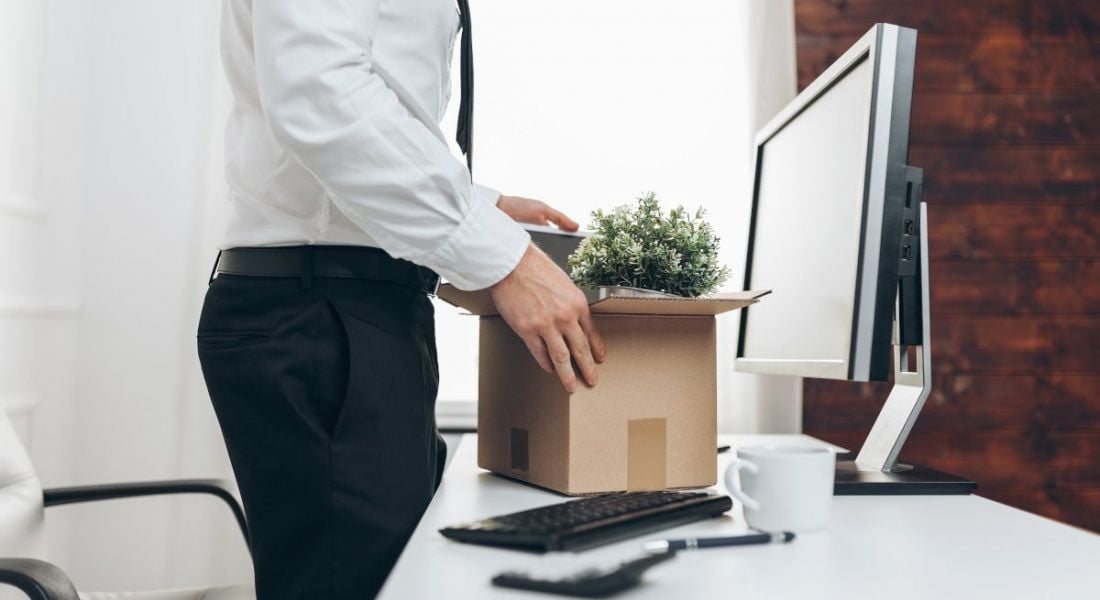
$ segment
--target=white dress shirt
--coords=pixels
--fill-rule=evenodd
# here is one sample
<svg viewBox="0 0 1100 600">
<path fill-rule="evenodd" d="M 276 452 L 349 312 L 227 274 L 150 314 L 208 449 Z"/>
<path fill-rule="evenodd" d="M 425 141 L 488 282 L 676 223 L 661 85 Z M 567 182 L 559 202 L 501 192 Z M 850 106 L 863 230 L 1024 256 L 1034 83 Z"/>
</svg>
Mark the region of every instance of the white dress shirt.
<svg viewBox="0 0 1100 600">
<path fill-rule="evenodd" d="M 439 125 L 450 97 L 450 62 L 458 29 L 458 12 L 453 0 L 225 0 L 222 28 L 222 58 L 234 99 L 227 131 L 227 175 L 233 212 L 221 248 L 318 244 L 364 245 L 384 248 L 390 255 L 430 267 L 461 289 L 480 289 L 494 284 L 513 270 L 527 248 L 529 234 L 495 206 L 500 193 L 472 183 L 466 165 L 451 153 Z"/>
</svg>

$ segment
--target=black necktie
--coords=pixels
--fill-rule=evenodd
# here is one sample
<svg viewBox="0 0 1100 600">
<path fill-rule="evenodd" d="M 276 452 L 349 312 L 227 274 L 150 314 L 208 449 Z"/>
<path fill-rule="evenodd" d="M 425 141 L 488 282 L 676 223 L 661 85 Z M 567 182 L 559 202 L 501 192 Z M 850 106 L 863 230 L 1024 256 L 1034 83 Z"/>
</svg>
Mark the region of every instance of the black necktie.
<svg viewBox="0 0 1100 600">
<path fill-rule="evenodd" d="M 460 65 L 461 75 L 461 97 L 457 125 L 456 140 L 460 148 L 466 157 L 468 167 L 472 176 L 473 160 L 473 103 L 474 85 L 472 35 L 471 21 L 468 0 L 458 0 L 460 24 L 462 32 Z"/>
</svg>

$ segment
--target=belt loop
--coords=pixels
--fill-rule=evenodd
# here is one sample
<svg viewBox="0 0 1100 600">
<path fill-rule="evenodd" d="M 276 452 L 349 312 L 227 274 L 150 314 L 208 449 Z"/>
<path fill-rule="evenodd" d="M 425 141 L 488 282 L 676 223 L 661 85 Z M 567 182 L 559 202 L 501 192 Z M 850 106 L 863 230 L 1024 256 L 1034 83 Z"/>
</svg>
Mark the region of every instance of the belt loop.
<svg viewBox="0 0 1100 600">
<path fill-rule="evenodd" d="M 301 289 L 306 290 L 311 289 L 313 281 L 313 276 L 315 264 L 314 257 L 314 246 L 308 245 L 302 248 L 300 255 L 302 263 L 301 270 Z"/>
<path fill-rule="evenodd" d="M 217 271 L 222 253 L 222 250 L 219 250 L 212 268 L 210 274 L 208 281 L 208 286 L 211 285 L 217 274 Z"/>
<path fill-rule="evenodd" d="M 437 297 L 438 292 L 441 282 L 441 277 L 433 271 L 425 269 L 428 273 L 426 276 L 426 292 L 429 297 L 433 298 Z"/>
</svg>

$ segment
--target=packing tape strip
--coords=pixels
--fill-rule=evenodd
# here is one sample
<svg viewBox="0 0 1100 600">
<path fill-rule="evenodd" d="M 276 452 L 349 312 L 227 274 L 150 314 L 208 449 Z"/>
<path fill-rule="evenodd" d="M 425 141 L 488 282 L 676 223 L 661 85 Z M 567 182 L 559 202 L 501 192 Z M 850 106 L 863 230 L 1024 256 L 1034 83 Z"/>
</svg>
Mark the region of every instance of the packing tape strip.
<svg viewBox="0 0 1100 600">
<path fill-rule="evenodd" d="M 667 432 L 666 419 L 662 418 L 628 419 L 627 454 L 627 491 L 662 490 L 666 488 L 667 450 Z"/>
</svg>

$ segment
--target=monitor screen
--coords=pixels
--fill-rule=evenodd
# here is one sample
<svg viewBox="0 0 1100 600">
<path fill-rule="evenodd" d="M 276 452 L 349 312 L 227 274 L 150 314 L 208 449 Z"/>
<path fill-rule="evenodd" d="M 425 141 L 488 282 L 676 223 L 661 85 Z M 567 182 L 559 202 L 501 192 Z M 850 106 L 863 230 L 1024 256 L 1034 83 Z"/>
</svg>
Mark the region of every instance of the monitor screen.
<svg viewBox="0 0 1100 600">
<path fill-rule="evenodd" d="M 756 207 L 750 267 L 752 289 L 773 289 L 772 294 L 746 312 L 740 357 L 768 362 L 769 368 L 745 370 L 784 373 L 783 362 L 797 361 L 796 374 L 836 378 L 847 378 L 855 317 L 865 188 L 868 168 L 868 148 L 874 64 L 866 54 L 758 147 L 758 170 Z"/>
<path fill-rule="evenodd" d="M 913 232 L 905 232 L 903 224 L 917 222 L 910 202 L 920 185 L 918 174 L 908 167 L 908 136 L 916 42 L 916 31 L 880 23 L 870 30 L 762 128 L 755 138 L 756 160 L 745 289 L 772 290 L 771 296 L 742 312 L 736 369 L 749 372 L 864 381 L 890 378 L 891 331 L 900 290 L 915 290 L 900 279 L 903 265 L 907 282 L 914 278 L 912 256 Z M 907 301 L 906 311 L 918 311 L 919 305 Z M 920 323 L 903 315 L 903 323 Z"/>
</svg>

